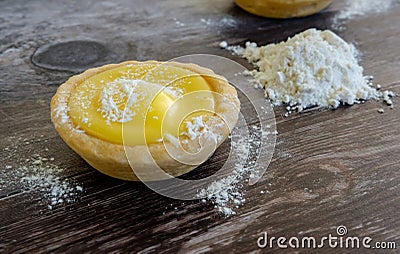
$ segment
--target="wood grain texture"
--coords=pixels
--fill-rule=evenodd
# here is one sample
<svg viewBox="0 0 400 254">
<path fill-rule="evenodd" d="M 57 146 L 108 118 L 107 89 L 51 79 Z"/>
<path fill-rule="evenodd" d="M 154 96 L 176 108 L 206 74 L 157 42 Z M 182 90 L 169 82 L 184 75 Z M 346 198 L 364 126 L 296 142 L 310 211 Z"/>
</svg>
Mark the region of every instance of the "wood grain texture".
<svg viewBox="0 0 400 254">
<path fill-rule="evenodd" d="M 344 2 L 338 0 L 328 9 L 311 17 L 293 20 L 273 20 L 256 17 L 242 11 L 229 0 L 195 1 L 174 0 L 162 1 L 151 0 L 87 1 L 0 1 L 0 184 L 0 253 L 54 252 L 63 253 L 135 252 L 142 253 L 199 253 L 206 252 L 225 253 L 262 252 L 255 243 L 263 231 L 275 236 L 308 236 L 321 237 L 335 232 L 337 226 L 346 225 L 351 235 L 372 237 L 376 241 L 395 241 L 400 245 L 400 170 L 400 134 L 398 100 L 393 110 L 387 108 L 384 114 L 376 113 L 383 103 L 374 101 L 333 111 L 314 109 L 284 119 L 282 108 L 275 108 L 277 127 L 279 132 L 276 150 L 267 172 L 260 182 L 252 186 L 244 185 L 246 203 L 236 211 L 238 215 L 226 218 L 217 214 L 212 204 L 195 201 L 182 201 L 169 199 L 152 192 L 144 184 L 119 181 L 100 174 L 89 166 L 63 143 L 50 122 L 49 101 L 59 85 L 74 73 L 43 69 L 31 64 L 31 57 L 38 47 L 52 43 L 74 40 L 98 41 L 110 48 L 118 48 L 118 60 L 168 60 L 185 54 L 204 53 L 224 56 L 250 67 L 244 60 L 218 48 L 218 43 L 225 39 L 231 44 L 241 44 L 248 40 L 262 44 L 280 41 L 310 27 L 322 29 L 331 28 L 333 15 L 344 6 Z M 400 26 L 400 5 L 383 14 L 365 16 L 346 23 L 344 30 L 337 32 L 347 40 L 355 43 L 362 53 L 361 62 L 367 74 L 372 74 L 383 87 L 400 93 Z M 21 190 L 19 184 L 20 176 L 13 171 L 35 154 L 56 158 L 54 163 L 65 169 L 61 178 L 72 180 L 83 187 L 84 191 L 75 202 L 48 209 L 46 202 L 37 190 Z M 229 149 L 224 145 L 203 169 L 213 171 L 226 157 Z M 314 252 L 334 253 L 338 250 L 325 248 Z M 243 106 L 244 114 L 251 108 L 247 101 Z M 365 250 L 340 250 L 340 252 L 356 252 L 365 253 Z M 299 249 L 298 253 L 307 253 L 311 250 Z M 6 169 L 5 165 L 11 165 L 14 169 Z M 208 173 L 200 170 L 200 176 Z"/>
</svg>

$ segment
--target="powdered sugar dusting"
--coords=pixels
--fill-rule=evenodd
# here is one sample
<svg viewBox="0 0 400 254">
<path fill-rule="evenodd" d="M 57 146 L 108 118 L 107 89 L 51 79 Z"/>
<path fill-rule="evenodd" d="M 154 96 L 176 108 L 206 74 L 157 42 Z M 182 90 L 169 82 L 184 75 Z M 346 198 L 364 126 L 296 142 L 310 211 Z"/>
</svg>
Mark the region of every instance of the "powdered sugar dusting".
<svg viewBox="0 0 400 254">
<path fill-rule="evenodd" d="M 187 136 L 192 140 L 194 140 L 204 132 L 208 131 L 208 129 L 203 120 L 203 116 L 197 116 L 199 117 L 194 117 L 193 116 L 192 121 L 186 121 L 185 123 L 187 131 L 188 132 L 182 133 Z"/>
<path fill-rule="evenodd" d="M 232 147 L 236 147 L 241 152 L 231 155 L 236 157 L 238 161 L 246 161 L 246 166 L 236 165 L 231 175 L 229 175 L 217 181 L 212 182 L 208 187 L 199 191 L 198 196 L 204 202 L 211 201 L 214 205 L 218 212 L 225 216 L 236 215 L 235 209 L 244 204 L 246 200 L 245 195 L 245 190 L 243 187 L 243 182 L 248 182 L 250 178 L 254 177 L 254 168 L 261 143 L 261 138 L 265 135 L 275 134 L 276 133 L 262 131 L 257 125 L 253 125 L 249 130 L 250 135 L 248 140 L 242 136 L 236 136 L 231 139 Z"/>
<path fill-rule="evenodd" d="M 200 22 L 204 24 L 208 27 L 233 27 L 237 26 L 238 22 L 238 20 L 233 17 L 229 16 L 225 16 L 227 17 L 222 17 L 218 19 L 201 18 L 200 21 Z"/>
<path fill-rule="evenodd" d="M 399 3 L 399 0 L 355 0 L 356 1 L 349 0 L 346 5 L 344 9 L 340 11 L 334 16 L 333 21 L 334 27 L 338 27 L 343 24 L 347 21 L 357 17 L 369 15 L 382 13 L 388 11 L 395 3 Z"/>
<path fill-rule="evenodd" d="M 103 89 L 100 98 L 100 107 L 98 110 L 107 121 L 118 122 L 122 123 L 130 121 L 132 117 L 136 115 L 136 111 L 131 107 L 135 104 L 142 100 L 143 100 L 143 95 L 133 92 L 145 81 L 138 80 L 134 80 L 118 79 L 114 81 L 107 84 Z"/>
<path fill-rule="evenodd" d="M 75 202 L 79 199 L 80 195 L 84 190 L 83 186 L 79 185 L 75 180 L 66 178 L 65 173 L 66 170 L 55 163 L 56 159 L 51 156 L 50 149 L 45 147 L 39 152 L 32 154 L 27 157 L 21 156 L 21 150 L 34 143 L 40 142 L 45 145 L 48 141 L 42 134 L 40 138 L 28 139 L 19 138 L 15 139 L 9 138 L 14 141 L 12 146 L 3 148 L 3 152 L 8 163 L 4 167 L 0 168 L 0 192 L 5 191 L 1 194 L 7 193 L 20 192 L 27 192 L 34 197 L 32 200 L 37 200 L 37 196 L 39 196 L 38 202 L 44 205 L 51 210 L 66 204 L 70 204 Z"/>
<path fill-rule="evenodd" d="M 24 190 L 36 190 L 40 192 L 43 196 L 47 203 L 49 209 L 53 209 L 56 206 L 65 203 L 71 203 L 76 201 L 78 194 L 84 191 L 82 187 L 73 183 L 72 181 L 63 179 L 60 176 L 63 170 L 55 165 L 45 164 L 41 161 L 38 163 L 32 163 L 31 165 L 25 166 L 20 167 L 20 170 L 26 174 L 25 176 L 21 178 L 20 182 Z"/>
<path fill-rule="evenodd" d="M 182 95 L 183 91 L 182 89 L 178 88 L 165 87 L 161 85 L 152 83 L 142 80 L 136 80 L 119 78 L 106 84 L 101 93 L 98 110 L 107 121 L 108 123 L 113 122 L 125 123 L 131 121 L 133 117 L 140 113 L 144 114 L 145 112 L 141 112 L 141 107 L 137 107 L 139 103 L 144 104 L 145 108 L 149 108 L 153 100 L 158 92 L 162 91 L 172 97 L 176 98 Z"/>
<path fill-rule="evenodd" d="M 69 120 L 68 114 L 69 110 L 69 109 L 66 102 L 60 102 L 59 107 L 58 106 L 55 110 L 55 118 L 61 118 L 60 123 L 60 124 L 64 124 L 68 122 Z"/>
</svg>

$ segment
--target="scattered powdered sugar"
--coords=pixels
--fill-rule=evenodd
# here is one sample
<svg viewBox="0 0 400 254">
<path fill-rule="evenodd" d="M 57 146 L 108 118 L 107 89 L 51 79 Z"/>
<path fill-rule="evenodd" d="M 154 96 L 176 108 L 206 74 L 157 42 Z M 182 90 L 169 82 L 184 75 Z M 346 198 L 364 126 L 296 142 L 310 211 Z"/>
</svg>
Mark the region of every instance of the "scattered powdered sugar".
<svg viewBox="0 0 400 254">
<path fill-rule="evenodd" d="M 162 88 L 162 92 L 169 95 L 170 96 L 175 99 L 180 98 L 182 96 L 184 92 L 182 88 L 173 86 L 169 86 L 165 87 L 157 85 L 157 89 L 156 92 L 159 92 Z"/>
<path fill-rule="evenodd" d="M 69 110 L 69 107 L 68 107 L 66 102 L 61 102 L 59 106 L 55 110 L 55 118 L 61 118 L 60 123 L 60 124 L 64 124 L 68 122 L 69 120 L 68 114 Z"/>
<path fill-rule="evenodd" d="M 73 183 L 73 182 L 68 180 L 64 180 L 59 176 L 62 175 L 63 170 L 55 165 L 48 164 L 44 164 L 42 160 L 38 163 L 31 163 L 33 165 L 23 166 L 19 169 L 26 174 L 20 180 L 21 185 L 24 190 L 36 190 L 40 192 L 47 201 L 48 207 L 51 210 L 54 206 L 65 203 L 71 203 L 75 201 L 79 193 L 83 191 L 82 187 Z"/>
<path fill-rule="evenodd" d="M 13 146 L 3 148 L 4 158 L 8 163 L 2 168 L 0 168 L 0 191 L 1 195 L 9 195 L 9 193 L 29 191 L 27 192 L 35 198 L 31 200 L 36 200 L 36 196 L 40 195 L 39 202 L 45 205 L 51 210 L 64 204 L 72 203 L 78 200 L 80 195 L 83 191 L 83 187 L 75 181 L 71 179 L 66 179 L 65 174 L 65 169 L 55 164 L 55 158 L 48 154 L 48 156 L 40 156 L 37 152 L 27 157 L 21 156 L 21 149 L 25 149 L 28 145 L 39 142 L 44 144 L 48 141 L 42 134 L 40 138 L 30 139 L 25 139 L 19 138 L 13 141 Z M 45 147 L 41 153 L 47 153 L 51 150 Z"/>
<path fill-rule="evenodd" d="M 243 180 L 248 183 L 249 179 L 253 177 L 254 169 L 261 144 L 261 137 L 272 134 L 276 134 L 276 132 L 265 132 L 261 131 L 260 127 L 254 124 L 249 130 L 249 140 L 242 136 L 238 135 L 231 139 L 231 146 L 236 148 L 241 152 L 231 155 L 235 156 L 238 161 L 246 162 L 244 166 L 240 165 L 236 165 L 232 173 L 229 175 L 211 183 L 207 188 L 201 189 L 198 193 L 198 197 L 202 199 L 203 202 L 211 201 L 219 212 L 225 216 L 235 215 L 237 213 L 233 210 L 244 204 L 246 200 L 244 196 L 245 195 L 245 191 L 243 187 Z"/>
<path fill-rule="evenodd" d="M 143 80 L 127 79 L 119 78 L 111 82 L 107 83 L 103 89 L 99 99 L 100 101 L 98 110 L 107 121 L 108 123 L 113 122 L 125 123 L 131 121 L 133 117 L 139 113 L 145 114 L 147 112 L 141 112 L 141 108 L 149 108 L 153 100 L 161 90 L 165 93 L 175 98 L 179 96 L 183 93 L 182 89 L 177 88 L 165 87 L 161 85 L 152 83 Z M 137 106 L 142 103 L 144 107 Z"/>
<path fill-rule="evenodd" d="M 289 39 L 285 42 L 258 47 L 255 42 L 247 42 L 245 48 L 238 46 L 231 46 L 225 47 L 238 55 L 244 57 L 257 68 L 249 73 L 255 78 L 257 85 L 265 89 L 265 95 L 276 106 L 287 104 L 287 115 L 293 111 L 301 111 L 306 108 L 316 106 L 332 108 L 338 108 L 341 103 L 351 105 L 370 99 L 378 99 L 383 98 L 389 105 L 393 104 L 390 98 L 395 94 L 391 92 L 381 92 L 372 84 L 372 76 L 363 76 L 363 69 L 357 61 L 358 53 L 354 46 L 346 42 L 341 38 L 329 30 L 321 31 L 314 29 L 310 29 Z"/>
<path fill-rule="evenodd" d="M 207 132 L 208 130 L 208 129 L 203 120 L 203 116 L 201 114 L 200 116 L 192 118 L 192 121 L 186 121 L 185 123 L 187 131 L 181 134 L 183 134 L 187 136 L 192 140 L 194 140 L 204 132 Z"/>
<path fill-rule="evenodd" d="M 238 20 L 230 16 L 226 16 L 228 17 L 222 17 L 218 19 L 209 19 L 201 18 L 200 21 L 208 27 L 233 27 L 237 26 L 238 22 Z"/>
<path fill-rule="evenodd" d="M 101 107 L 98 110 L 107 121 L 118 122 L 122 123 L 130 121 L 132 117 L 136 115 L 136 112 L 132 106 L 139 102 L 137 101 L 143 100 L 143 97 L 140 97 L 140 94 L 135 92 L 136 88 L 144 81 L 136 80 L 116 79 L 116 80 L 107 84 L 103 89 L 100 98 L 100 103 Z"/>
<path fill-rule="evenodd" d="M 175 23 L 177 27 L 184 27 L 186 24 L 182 22 L 176 18 L 173 18 L 173 20 Z"/>
<path fill-rule="evenodd" d="M 344 9 L 340 11 L 334 16 L 333 21 L 334 27 L 338 27 L 346 22 L 346 21 L 357 17 L 381 13 L 388 11 L 394 4 L 400 2 L 399 0 L 378 0 L 380 1 L 374 0 L 348 0 L 346 5 Z"/>
</svg>

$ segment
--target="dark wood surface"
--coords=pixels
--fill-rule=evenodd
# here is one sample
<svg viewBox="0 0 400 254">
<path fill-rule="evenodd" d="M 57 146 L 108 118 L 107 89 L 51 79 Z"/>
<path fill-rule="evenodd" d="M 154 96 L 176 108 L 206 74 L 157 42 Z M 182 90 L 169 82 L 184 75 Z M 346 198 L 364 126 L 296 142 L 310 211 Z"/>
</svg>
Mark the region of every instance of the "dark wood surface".
<svg viewBox="0 0 400 254">
<path fill-rule="evenodd" d="M 231 44 L 241 44 L 248 40 L 263 44 L 280 41 L 310 27 L 324 29 L 332 27 L 332 16 L 345 5 L 338 0 L 328 9 L 312 17 L 293 20 L 272 20 L 255 17 L 242 11 L 229 0 L 193 1 L 176 0 L 162 1 L 151 0 L 91 1 L 13 1 L 0 1 L 0 184 L 0 253 L 53 252 L 66 253 L 130 252 L 153 253 L 182 252 L 219 252 L 224 253 L 263 252 L 257 246 L 256 240 L 264 230 L 275 236 L 297 236 L 306 235 L 320 237 L 335 233 L 337 225 L 345 225 L 353 236 L 370 236 L 376 241 L 395 241 L 400 245 L 400 170 L 400 150 L 399 101 L 395 98 L 395 109 L 386 108 L 384 115 L 377 112 L 383 103 L 373 101 L 351 107 L 343 107 L 334 111 L 314 110 L 284 118 L 282 108 L 275 108 L 277 128 L 279 132 L 276 150 L 271 164 L 260 182 L 252 186 L 244 186 L 246 203 L 236 211 L 237 215 L 227 218 L 219 215 L 210 203 L 174 200 L 158 195 L 142 184 L 116 180 L 98 173 L 67 147 L 53 128 L 49 115 L 49 101 L 59 85 L 74 73 L 88 66 L 131 59 L 142 60 L 154 59 L 166 60 L 186 54 L 203 53 L 220 55 L 250 66 L 244 61 L 219 48 L 218 43 L 225 39 Z M 385 88 L 400 93 L 400 5 L 383 14 L 364 16 L 347 22 L 338 33 L 348 41 L 355 43 L 362 53 L 361 62 L 367 73 L 375 76 L 375 81 Z M 63 169 L 62 178 L 72 180 L 84 190 L 74 202 L 49 209 L 36 190 L 21 190 L 18 176 L 12 172 L 34 154 L 41 154 L 55 158 L 54 163 Z M 108 51 L 94 62 L 72 65 L 56 59 L 60 66 L 52 70 L 35 66 L 30 59 L 37 49 L 46 45 L 68 41 L 99 41 Z M 365 252 L 365 250 L 338 250 L 325 248 L 324 252 Z M 220 151 L 218 155 L 222 160 L 227 151 Z M 60 58 L 68 56 L 68 51 L 60 54 Z M 311 252 L 305 248 L 296 252 Z"/>
</svg>

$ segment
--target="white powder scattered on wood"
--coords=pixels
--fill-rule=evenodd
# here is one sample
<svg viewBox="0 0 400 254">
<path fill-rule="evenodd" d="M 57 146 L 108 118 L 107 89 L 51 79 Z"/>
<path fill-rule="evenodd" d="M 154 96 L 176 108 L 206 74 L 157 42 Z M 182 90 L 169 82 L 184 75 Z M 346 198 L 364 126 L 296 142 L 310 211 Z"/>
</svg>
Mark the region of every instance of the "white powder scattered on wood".
<svg viewBox="0 0 400 254">
<path fill-rule="evenodd" d="M 79 193 L 83 191 L 83 188 L 70 180 L 62 179 L 62 175 L 63 169 L 55 165 L 47 163 L 48 159 L 40 157 L 31 161 L 31 164 L 29 165 L 19 167 L 18 171 L 22 176 L 20 179 L 20 183 L 23 190 L 37 191 L 41 193 L 43 196 L 42 202 L 46 202 L 50 210 L 56 206 L 65 203 L 71 203 L 76 201 Z"/>
<path fill-rule="evenodd" d="M 23 140 L 20 138 L 15 141 L 15 145 L 2 149 L 8 153 L 6 157 L 13 165 L 8 165 L 0 170 L 0 193 L 4 194 L 11 193 L 18 191 L 28 191 L 32 196 L 40 195 L 39 202 L 45 205 L 51 210 L 63 204 L 75 202 L 79 198 L 79 194 L 83 192 L 83 187 L 79 185 L 72 179 L 65 179 L 64 173 L 64 169 L 54 164 L 54 157 L 41 156 L 36 153 L 27 158 L 21 156 L 19 142 L 24 148 L 26 142 L 33 143 L 40 141 L 47 142 L 47 139 Z M 43 151 L 49 151 L 49 148 L 44 148 Z M 45 137 L 42 134 L 41 138 Z"/>
<path fill-rule="evenodd" d="M 215 28 L 224 27 L 236 27 L 238 23 L 238 20 L 230 16 L 225 16 L 227 17 L 223 17 L 216 19 L 209 19 L 201 18 L 200 21 L 208 27 L 217 27 Z"/>
<path fill-rule="evenodd" d="M 175 23 L 177 27 L 184 27 L 186 24 L 182 22 L 176 18 L 173 18 L 173 20 Z"/>
<path fill-rule="evenodd" d="M 347 21 L 357 17 L 369 15 L 382 13 L 387 11 L 396 3 L 400 2 L 399 0 L 378 0 L 380 1 L 374 0 L 348 0 L 346 5 L 344 9 L 340 11 L 334 16 L 333 21 L 334 27 L 337 27 L 343 24 Z"/>
<path fill-rule="evenodd" d="M 265 89 L 265 94 L 275 106 L 288 104 L 288 112 L 301 111 L 306 108 L 316 106 L 332 108 L 337 108 L 342 104 L 352 105 L 356 103 L 360 103 L 365 100 L 382 98 L 383 94 L 372 84 L 372 77 L 363 75 L 363 69 L 357 61 L 358 53 L 354 46 L 346 42 L 341 38 L 329 30 L 321 31 L 314 29 L 310 29 L 289 39 L 285 42 L 258 47 L 256 43 L 247 42 L 245 48 L 234 46 L 227 47 L 236 54 L 245 58 L 257 68 L 249 73 L 254 77 L 259 86 Z M 390 98 L 395 94 L 388 92 L 385 101 L 391 103 Z"/>
<path fill-rule="evenodd" d="M 23 190 L 38 191 L 43 195 L 44 199 L 48 206 L 50 210 L 56 206 L 65 203 L 71 203 L 75 201 L 79 193 L 83 191 L 82 187 L 73 183 L 72 181 L 66 180 L 61 178 L 62 172 L 63 170 L 56 165 L 46 164 L 42 161 L 47 161 L 42 158 L 39 164 L 37 159 L 30 164 L 32 165 L 24 166 L 20 167 L 20 172 L 23 172 L 24 176 L 20 180 L 21 185 Z"/>
<path fill-rule="evenodd" d="M 244 167 L 237 165 L 231 174 L 217 181 L 212 182 L 207 188 L 203 189 L 198 192 L 198 197 L 202 199 L 203 202 L 211 201 L 214 205 L 218 212 L 225 216 L 236 215 L 235 209 L 239 208 L 239 206 L 243 205 L 246 200 L 244 196 L 245 192 L 243 185 L 244 180 L 248 181 L 247 177 L 254 177 L 251 172 L 254 172 L 254 168 L 261 143 L 261 138 L 274 133 L 266 132 L 262 132 L 258 126 L 254 125 L 248 130 L 250 135 L 249 140 L 239 135 L 236 139 L 231 139 L 232 147 L 237 147 L 240 153 L 231 155 L 237 157 L 238 161 L 247 161 Z"/>
</svg>

